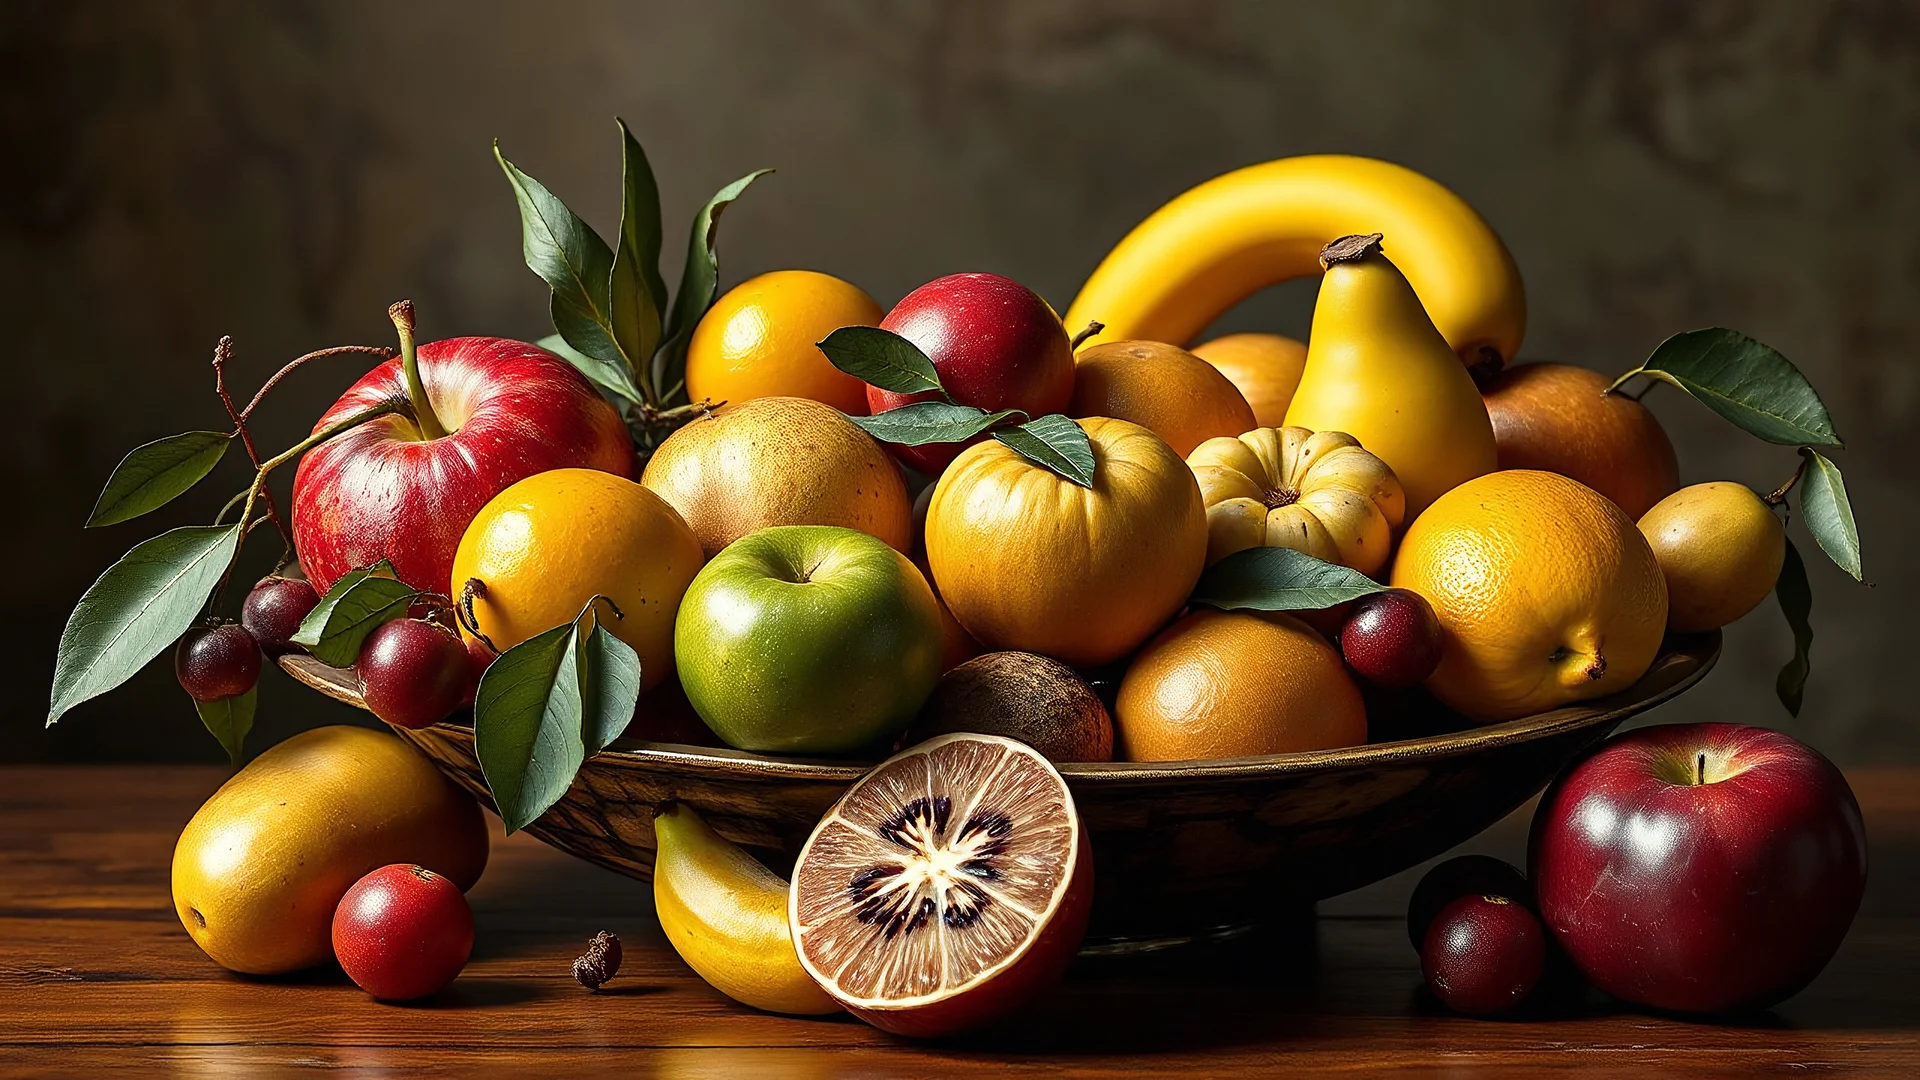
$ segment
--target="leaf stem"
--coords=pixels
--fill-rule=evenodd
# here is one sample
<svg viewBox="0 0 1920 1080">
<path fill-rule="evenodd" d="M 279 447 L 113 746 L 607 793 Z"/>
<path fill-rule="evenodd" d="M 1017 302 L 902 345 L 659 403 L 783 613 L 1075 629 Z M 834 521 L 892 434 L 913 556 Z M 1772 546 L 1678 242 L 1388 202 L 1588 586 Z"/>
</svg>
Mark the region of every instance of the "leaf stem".
<svg viewBox="0 0 1920 1080">
<path fill-rule="evenodd" d="M 255 441 L 247 425 L 246 411 L 236 411 L 235 404 L 226 384 L 225 367 L 232 357 L 233 343 L 231 336 L 224 336 L 216 343 L 212 362 L 215 374 L 215 390 L 234 425 L 238 436 L 249 459 L 257 471 L 260 467 L 261 459 Z M 265 496 L 267 514 L 281 534 L 287 552 L 292 552 L 293 538 L 288 524 L 281 514 L 271 491 L 266 491 Z"/>
<path fill-rule="evenodd" d="M 1644 373 L 1644 364 L 1626 372 L 1619 376 L 1602 392 L 1602 396 L 1618 392 L 1622 386 L 1632 378 Z"/>
<path fill-rule="evenodd" d="M 1770 506 L 1778 506 L 1784 503 L 1789 492 L 1803 476 L 1808 459 L 1802 455 L 1793 474 L 1782 484 L 1772 492 L 1763 497 L 1763 501 Z"/>
<path fill-rule="evenodd" d="M 417 352 L 414 336 L 415 321 L 413 305 L 410 300 L 403 299 L 389 307 L 389 314 L 398 336 L 407 392 L 415 420 L 424 439 L 430 441 L 445 437 L 448 432 L 432 409 L 419 374 Z"/>
</svg>

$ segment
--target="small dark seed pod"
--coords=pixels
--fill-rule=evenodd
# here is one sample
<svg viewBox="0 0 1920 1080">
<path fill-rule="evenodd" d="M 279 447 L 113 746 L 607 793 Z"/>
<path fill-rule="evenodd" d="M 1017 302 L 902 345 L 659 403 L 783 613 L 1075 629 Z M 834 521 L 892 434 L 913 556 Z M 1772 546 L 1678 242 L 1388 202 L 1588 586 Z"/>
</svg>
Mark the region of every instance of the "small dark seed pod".
<svg viewBox="0 0 1920 1080">
<path fill-rule="evenodd" d="M 597 933 L 589 942 L 586 953 L 574 960 L 572 969 L 575 979 L 588 989 L 596 991 L 618 973 L 622 958 L 622 950 L 619 938 L 611 932 L 603 930 Z"/>
</svg>

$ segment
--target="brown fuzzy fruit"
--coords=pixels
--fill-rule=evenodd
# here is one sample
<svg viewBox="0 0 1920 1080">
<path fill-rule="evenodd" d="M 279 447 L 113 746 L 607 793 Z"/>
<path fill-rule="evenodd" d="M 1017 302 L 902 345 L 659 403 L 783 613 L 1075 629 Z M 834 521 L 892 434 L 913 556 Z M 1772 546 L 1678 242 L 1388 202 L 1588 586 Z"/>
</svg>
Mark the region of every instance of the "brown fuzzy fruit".
<svg viewBox="0 0 1920 1080">
<path fill-rule="evenodd" d="M 1604 394 L 1610 380 L 1597 372 L 1566 364 L 1530 363 L 1506 368 L 1483 394 L 1495 435 L 1499 469 L 1541 469 L 1570 477 L 1605 495 L 1635 520 L 1679 487 L 1678 464 L 1673 446 L 1656 418 L 1644 405 L 1620 393 Z"/>
<path fill-rule="evenodd" d="M 998 735 L 1023 741 L 1053 762 L 1112 761 L 1113 731 L 1110 715 L 1091 686 L 1072 669 L 1050 658 L 1027 652 L 1007 651 L 984 654 L 960 664 L 941 677 L 907 740 L 909 745 L 940 734 L 967 732 Z"/>
</svg>

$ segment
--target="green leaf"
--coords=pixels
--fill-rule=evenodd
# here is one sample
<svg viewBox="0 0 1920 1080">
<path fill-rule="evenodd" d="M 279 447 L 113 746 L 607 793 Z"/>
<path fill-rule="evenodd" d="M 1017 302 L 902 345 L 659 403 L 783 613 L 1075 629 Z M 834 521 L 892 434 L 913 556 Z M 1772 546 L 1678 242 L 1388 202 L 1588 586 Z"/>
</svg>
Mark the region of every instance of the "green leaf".
<svg viewBox="0 0 1920 1080">
<path fill-rule="evenodd" d="M 1095 461 L 1087 435 L 1074 421 L 1060 414 L 1050 414 L 1010 428 L 1000 428 L 993 431 L 993 437 L 1028 459 L 1083 487 L 1093 487 Z"/>
<path fill-rule="evenodd" d="M 1837 565 L 1857 581 L 1864 581 L 1859 537 L 1849 498 L 1839 469 L 1833 461 L 1810 447 L 1802 447 L 1800 452 L 1807 462 L 1802 481 L 1800 503 L 1803 522 L 1823 552 Z"/>
<path fill-rule="evenodd" d="M 606 364 L 632 366 L 635 360 L 621 353 L 614 334 L 609 295 L 615 256 L 604 240 L 545 187 L 504 158 L 496 141 L 495 156 L 513 187 L 522 220 L 523 257 L 527 265 L 553 290 L 552 314 L 557 332 L 575 349 Z"/>
<path fill-rule="evenodd" d="M 627 357 L 633 358 L 636 370 L 649 371 L 647 365 L 661 340 L 662 314 L 667 301 L 666 288 L 658 268 L 662 239 L 660 204 L 656 182 L 643 149 L 624 122 L 616 119 L 622 138 L 622 214 L 609 291 L 614 339 Z"/>
<path fill-rule="evenodd" d="M 694 328 L 713 302 L 718 284 L 718 264 L 716 248 L 717 228 L 721 215 L 754 181 L 773 170 L 761 168 L 721 188 L 696 215 L 690 232 L 689 247 L 680 283 L 665 330 L 666 344 L 654 358 L 653 381 L 656 388 L 679 388 L 683 382 L 687 346 Z"/>
<path fill-rule="evenodd" d="M 1190 601 L 1224 609 L 1250 609 L 1266 611 L 1320 610 L 1384 590 L 1384 586 L 1353 569 L 1330 563 L 1289 548 L 1264 546 L 1241 551 L 1222 559 L 1203 574 Z"/>
<path fill-rule="evenodd" d="M 642 670 L 640 658 L 632 648 L 597 622 L 578 650 L 581 696 L 584 712 L 582 725 L 583 739 L 588 757 L 603 750 L 622 734 L 633 718 L 640 690 Z"/>
<path fill-rule="evenodd" d="M 111 567 L 87 590 L 70 616 L 60 640 L 47 722 L 49 726 L 76 705 L 115 688 L 172 645 L 193 623 L 237 551 L 243 535 L 243 524 L 227 526 L 192 526 L 173 529 L 136 546 Z"/>
<path fill-rule="evenodd" d="M 848 415 L 848 419 L 880 441 L 906 446 L 964 442 L 1015 416 L 1025 417 L 1019 410 L 1002 410 L 990 413 L 976 407 L 937 401 L 925 401 L 902 406 L 869 416 Z"/>
<path fill-rule="evenodd" d="M 1792 631 L 1795 643 L 1795 655 L 1779 672 L 1776 679 L 1776 694 L 1790 714 L 1797 717 L 1801 709 L 1805 684 L 1810 673 L 1809 653 L 1813 638 L 1810 620 L 1812 597 L 1803 562 L 1794 545 L 1788 540 L 1782 568 L 1775 589 L 1777 600 Z"/>
<path fill-rule="evenodd" d="M 404 616 L 420 593 L 409 586 L 392 578 L 359 571 L 342 576 L 308 615 L 291 639 L 324 663 L 341 668 L 354 666 L 367 635 L 384 623 Z M 364 575 L 353 580 L 353 574 Z"/>
<path fill-rule="evenodd" d="M 193 431 L 156 440 L 131 450 L 114 469 L 85 526 L 91 528 L 119 523 L 152 512 L 192 488 L 219 463 L 232 439 L 231 432 Z"/>
<path fill-rule="evenodd" d="M 1678 333 L 1660 344 L 1644 364 L 1616 380 L 1615 385 L 1638 373 L 1679 387 L 1740 428 L 1764 440 L 1783 445 L 1843 446 L 1821 399 L 1799 370 L 1776 350 L 1735 331 L 1722 327 Z"/>
<path fill-rule="evenodd" d="M 638 402 L 644 400 L 642 393 L 633 380 L 631 372 L 624 363 L 609 363 L 583 353 L 571 345 L 558 333 L 540 339 L 533 344 L 555 354 L 572 365 L 596 385 L 622 402 Z M 562 316 L 558 308 L 561 302 L 556 294 L 553 299 L 553 313 L 556 323 Z"/>
<path fill-rule="evenodd" d="M 257 705 L 257 685 L 234 697 L 205 702 L 195 700 L 195 708 L 207 729 L 227 751 L 231 762 L 235 768 L 240 766 L 244 742 L 252 727 Z"/>
<path fill-rule="evenodd" d="M 946 394 L 932 361 L 913 342 L 880 327 L 847 326 L 835 330 L 817 345 L 836 368 L 883 390 L 906 394 L 933 391 Z"/>
</svg>

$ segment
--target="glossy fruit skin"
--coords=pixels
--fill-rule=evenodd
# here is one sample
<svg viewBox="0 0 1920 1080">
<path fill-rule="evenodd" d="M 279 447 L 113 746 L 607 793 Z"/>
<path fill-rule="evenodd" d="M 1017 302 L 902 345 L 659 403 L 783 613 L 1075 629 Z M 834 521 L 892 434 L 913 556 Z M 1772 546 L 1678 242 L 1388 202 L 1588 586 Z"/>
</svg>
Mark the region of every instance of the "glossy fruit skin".
<svg viewBox="0 0 1920 1080">
<path fill-rule="evenodd" d="M 1073 389 L 1075 369 L 1068 333 L 1050 306 L 1025 286 L 993 273 L 967 273 L 945 276 L 920 286 L 897 303 L 879 325 L 913 342 L 932 362 L 953 401 L 987 410 L 1019 409 L 1034 417 L 1066 411 Z M 929 476 L 936 476 L 961 452 L 960 444 L 931 444 L 919 447 L 887 446 L 903 464 Z M 900 394 L 869 386 L 866 397 L 872 413 L 938 397 L 935 393 Z"/>
<path fill-rule="evenodd" d="M 1817 975 L 1838 949 L 1861 902 L 1867 876 L 1867 845 L 1859 808 L 1843 775 L 1819 753 L 1779 732 L 1741 725 L 1710 723 L 1645 727 L 1614 737 L 1561 775 L 1541 799 L 1530 833 L 1530 872 L 1544 924 L 1588 981 L 1627 1002 L 1673 1011 L 1711 1013 L 1767 1008 L 1795 994 Z"/>
<path fill-rule="evenodd" d="M 1427 931 L 1440 911 L 1462 897 L 1493 895 L 1514 900 L 1531 907 L 1533 903 L 1531 887 L 1520 870 L 1505 861 L 1487 855 L 1471 854 L 1451 858 L 1435 866 L 1422 877 L 1409 900 L 1407 928 L 1410 941 L 1416 951 L 1423 950 Z"/>
<path fill-rule="evenodd" d="M 243 601 L 241 623 L 268 656 L 278 656 L 297 649 L 290 641 L 304 619 L 317 605 L 319 597 L 309 582 L 296 578 L 269 577 L 256 584 Z"/>
<path fill-rule="evenodd" d="M 1442 661 L 1426 686 L 1451 708 L 1484 722 L 1512 719 L 1623 690 L 1643 675 L 1657 654 L 1667 621 L 1666 585 L 1646 540 L 1614 503 L 1576 481 L 1548 472 L 1515 470 L 1494 473 L 1465 483 L 1441 498 L 1405 532 L 1395 561 L 1390 584 L 1417 592 L 1431 604 L 1444 630 Z"/>
<path fill-rule="evenodd" d="M 1437 182 L 1402 166 L 1370 158 L 1341 155 L 1314 155 L 1285 158 L 1239 169 L 1203 183 L 1167 203 L 1121 239 L 1090 277 L 1068 311 L 1065 324 L 1076 329 L 1095 319 L 1108 325 L 1092 342 L 1140 338 L 1185 344 L 1241 300 L 1270 285 L 1322 271 L 1315 257 L 1323 245 L 1341 236 L 1379 231 L 1448 346 L 1468 364 L 1480 362 L 1483 348 L 1508 361 L 1516 355 L 1526 328 L 1525 296 L 1517 266 L 1497 235 L 1469 205 Z"/>
<path fill-rule="evenodd" d="M 1392 469 L 1404 489 L 1410 521 L 1450 489 L 1497 468 L 1497 453 L 1490 422 L 1479 391 L 1388 254 L 1399 251 L 1396 235 L 1388 234 L 1383 243 L 1329 265 L 1316 300 L 1306 367 L 1287 412 L 1286 425 L 1348 434 Z"/>
<path fill-rule="evenodd" d="M 636 468 L 631 439 L 617 412 L 572 365 L 535 346 L 505 339 L 469 337 L 427 343 L 418 348 L 419 373 L 435 412 L 451 435 L 421 442 L 414 421 L 394 414 L 366 423 L 313 449 L 302 458 L 293 484 L 292 526 L 301 563 L 316 590 L 323 594 L 342 573 L 388 558 L 402 581 L 424 591 L 444 591 L 461 536 L 476 513 L 496 494 L 525 477 L 559 467 L 585 467 L 629 478 Z M 316 432 L 373 406 L 407 396 L 399 359 L 378 365 L 343 394 L 315 425 Z"/>
<path fill-rule="evenodd" d="M 816 344 L 838 327 L 877 325 L 884 315 L 881 308 L 863 289 L 830 275 L 807 270 L 782 270 L 759 275 L 741 283 L 719 298 L 697 325 L 689 342 L 685 379 L 690 400 L 735 405 L 760 397 L 793 396 L 819 401 L 851 415 L 867 414 L 866 383 L 835 368 Z"/>
<path fill-rule="evenodd" d="M 1201 489 L 1209 527 L 1208 565 L 1237 552 L 1259 546 L 1286 547 L 1375 576 L 1386 566 L 1393 540 L 1405 519 L 1405 494 L 1393 470 L 1344 432 L 1289 427 L 1252 429 L 1236 438 L 1208 439 L 1186 457 Z"/>
<path fill-rule="evenodd" d="M 1452 1010 L 1468 1015 L 1487 1016 L 1509 1011 L 1523 1002 L 1540 982 L 1548 957 L 1541 922 L 1525 904 L 1505 896 L 1472 894 L 1455 899 L 1435 916 L 1422 944 L 1422 971 L 1431 992 Z"/>
<path fill-rule="evenodd" d="M 388 732 L 333 725 L 298 734 L 265 751 L 224 784 L 196 813 L 177 841 L 172 864 L 172 892 L 177 913 L 190 936 L 214 961 L 231 970 L 253 974 L 281 974 L 325 962 L 332 956 L 330 926 L 336 906 L 349 887 L 372 870 L 396 862 L 417 863 L 446 876 L 464 890 L 478 880 L 488 858 L 488 835 L 479 806 L 418 752 Z"/>
<path fill-rule="evenodd" d="M 334 953 L 343 970 L 360 988 L 381 1001 L 408 1001 L 432 995 L 452 983 L 469 959 L 474 939 L 473 913 L 460 889 L 450 879 L 416 865 L 392 864 L 372 871 L 352 886 L 342 898 L 332 918 L 331 937 Z"/>
<path fill-rule="evenodd" d="M 1201 443 L 1215 437 L 1235 437 L 1256 427 L 1254 412 L 1231 381 L 1215 367 L 1178 347 L 1154 341 L 1115 341 L 1086 348 L 1077 353 L 1072 397 L 1066 413 L 1074 418 L 1109 417 L 1139 424 L 1160 436 L 1182 458 Z"/>
<path fill-rule="evenodd" d="M 930 504 L 926 531 L 928 560 L 942 598 L 961 625 L 986 649 L 1032 651 L 1082 668 L 1102 665 L 1130 654 L 1184 605 L 1204 566 L 1207 542 L 1205 513 L 1193 474 L 1162 440 L 1142 427 L 1119 420 L 1099 418 L 1078 421 L 1093 446 L 1096 463 L 1093 488 L 1082 488 L 992 440 L 969 447 L 941 477 Z"/>
<path fill-rule="evenodd" d="M 472 696 L 474 682 L 467 650 L 457 631 L 425 620 L 405 618 L 388 622 L 375 629 L 363 643 L 356 667 L 367 708 L 388 724 L 411 729 L 421 729 L 446 719 Z"/>
<path fill-rule="evenodd" d="M 1640 519 L 1639 526 L 1659 562 L 1668 587 L 1670 628 L 1685 633 L 1724 627 L 1756 608 L 1774 588 L 1784 561 L 1786 538 L 1782 519 L 1751 489 L 1731 481 L 1692 485 L 1664 498 Z"/>
<path fill-rule="evenodd" d="M 1282 335 L 1259 333 L 1237 333 L 1222 336 L 1193 347 L 1190 351 L 1216 368 L 1232 382 L 1252 410 L 1257 425 L 1263 427 L 1284 427 L 1286 412 L 1304 369 L 1307 353 L 1306 344 Z"/>
<path fill-rule="evenodd" d="M 477 513 L 457 549 L 447 594 L 459 601 L 471 579 L 484 583 L 484 595 L 475 594 L 471 609 L 478 629 L 500 651 L 574 619 L 596 594 L 609 598 L 620 614 L 601 612 L 601 625 L 634 649 L 641 659 L 643 692 L 660 684 L 674 670 L 673 623 L 682 596 L 705 560 L 699 542 L 678 513 L 656 493 L 635 482 L 597 470 L 565 469 L 536 474 L 504 490 Z M 463 625 L 462 637 L 473 638 Z"/>
<path fill-rule="evenodd" d="M 1610 380 L 1595 371 L 1571 365 L 1535 362 L 1508 367 L 1483 392 L 1493 430 L 1501 469 L 1532 469 L 1556 472 L 1586 484 L 1615 502 L 1631 518 L 1637 519 L 1679 487 L 1678 461 L 1672 444 L 1656 417 L 1645 405 L 1621 393 L 1606 393 Z"/>
<path fill-rule="evenodd" d="M 180 685 L 196 700 L 204 702 L 222 700 L 244 694 L 255 686 L 262 665 L 261 652 L 251 634 L 238 624 L 223 624 L 218 626 L 190 629 L 178 642 L 175 649 L 175 672 Z"/>
<path fill-rule="evenodd" d="M 787 526 L 761 530 L 740 539 L 707 564 L 687 590 L 674 630 L 680 680 L 689 701 L 714 733 L 734 748 L 779 753 L 839 754 L 886 746 L 909 724 L 939 677 L 942 645 L 937 602 L 922 575 L 904 555 L 858 530 L 821 526 Z"/>
<path fill-rule="evenodd" d="M 1340 635 L 1340 649 L 1349 666 L 1366 679 L 1383 686 L 1402 687 L 1418 685 L 1431 676 L 1442 658 L 1444 634 L 1432 607 L 1419 594 L 1403 589 L 1393 589 L 1357 599 Z"/>
<path fill-rule="evenodd" d="M 1167 761 L 1289 753 L 1365 744 L 1368 723 L 1360 694 L 1332 647 L 1317 632 L 1287 615 L 1201 608 L 1175 622 L 1140 650 L 1122 680 L 1114 716 L 1117 758 L 1132 761 Z"/>
<path fill-rule="evenodd" d="M 711 986 L 735 1000 L 760 1010 L 785 1014 L 816 1015 L 840 1012 L 840 1006 L 804 971 L 795 952 L 788 916 L 788 884 L 741 848 L 718 835 L 690 807 L 673 802 L 653 818 L 656 849 L 653 876 L 655 907 L 663 932 L 683 960 Z"/>
<path fill-rule="evenodd" d="M 830 525 L 856 529 L 876 536 L 903 553 L 911 549 L 910 500 L 900 470 L 881 445 L 828 405 L 800 397 L 759 398 L 688 423 L 667 439 L 650 458 L 641 481 L 679 511 L 709 559 L 737 539 L 760 528 L 789 525 Z"/>
</svg>

